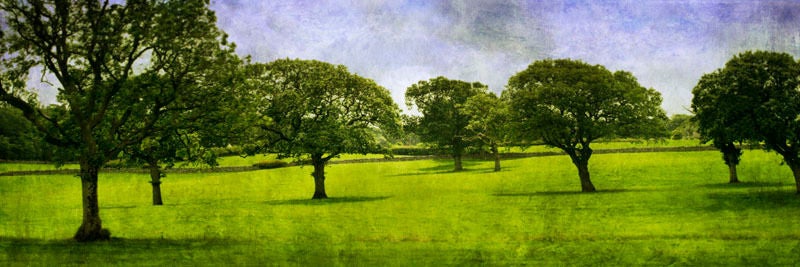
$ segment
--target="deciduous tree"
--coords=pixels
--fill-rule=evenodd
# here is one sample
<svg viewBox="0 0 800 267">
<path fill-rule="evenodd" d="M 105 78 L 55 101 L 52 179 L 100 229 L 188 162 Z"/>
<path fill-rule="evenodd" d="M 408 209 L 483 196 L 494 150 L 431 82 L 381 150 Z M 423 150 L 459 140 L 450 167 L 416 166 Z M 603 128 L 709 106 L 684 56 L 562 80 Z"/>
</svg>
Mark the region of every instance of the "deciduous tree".
<svg viewBox="0 0 800 267">
<path fill-rule="evenodd" d="M 469 123 L 467 127 L 480 142 L 487 145 L 495 161 L 494 171 L 501 171 L 499 150 L 499 146 L 504 145 L 512 138 L 511 121 L 509 110 L 506 102 L 499 98 L 494 93 L 488 92 L 471 96 L 461 108 L 465 114 L 469 115 Z"/>
<path fill-rule="evenodd" d="M 281 59 L 270 63 L 248 65 L 245 77 L 250 99 L 254 101 L 251 106 L 254 110 L 246 111 L 254 116 L 251 122 L 263 131 L 258 138 L 262 141 L 257 145 L 268 151 L 277 152 L 280 157 L 294 157 L 302 160 L 309 159 L 314 168 L 313 175 L 315 183 L 314 199 L 327 198 L 324 169 L 327 162 L 343 153 L 372 153 L 388 151 L 388 147 L 381 147 L 375 135 L 378 128 L 380 133 L 389 134 L 399 132 L 399 110 L 390 95 L 389 91 L 370 80 L 351 73 L 343 66 L 312 60 L 297 60 Z"/>
<path fill-rule="evenodd" d="M 703 75 L 693 90 L 692 109 L 699 127 L 702 143 L 710 142 L 722 153 L 724 162 L 729 168 L 729 183 L 739 183 L 737 168 L 741 158 L 742 149 L 735 144 L 754 139 L 753 124 L 749 109 L 744 107 L 756 104 L 745 95 L 739 95 L 733 92 L 730 77 L 726 77 L 722 71 L 718 70 L 714 72 Z"/>
<path fill-rule="evenodd" d="M 0 100 L 22 111 L 25 117 L 44 133 L 48 142 L 74 151 L 78 154 L 82 187 L 83 219 L 74 239 L 81 241 L 108 239 L 110 232 L 102 228 L 98 202 L 98 171 L 103 164 L 126 147 L 140 143 L 153 134 L 156 126 L 178 96 L 185 95 L 184 91 L 164 93 L 160 87 L 139 87 L 144 83 L 160 80 L 152 78 L 170 73 L 176 62 L 191 62 L 193 57 L 202 55 L 201 50 L 211 48 L 198 38 L 218 39 L 217 49 L 227 46 L 221 33 L 216 30 L 214 13 L 208 9 L 208 1 L 129 1 L 124 4 L 117 4 L 107 1 L 3 0 L 0 5 L 4 13 L 5 32 L 0 45 L 2 72 L 0 79 Z M 50 83 L 57 88 L 59 104 L 64 112 L 49 113 L 22 97 L 27 90 L 24 81 L 32 66 L 42 67 L 44 74 L 56 77 Z M 178 84 L 187 80 L 174 79 Z"/>
<path fill-rule="evenodd" d="M 655 90 L 642 87 L 631 73 L 620 71 L 612 73 L 601 65 L 590 65 L 583 62 L 565 59 L 536 61 L 527 68 L 511 77 L 505 92 L 510 100 L 511 111 L 519 131 L 530 140 L 541 139 L 547 145 L 561 149 L 569 155 L 578 170 L 583 193 L 597 191 L 590 179 L 588 163 L 593 151 L 590 147 L 591 142 L 601 138 L 622 137 L 664 137 L 666 116 L 660 105 L 662 100 L 660 94 Z"/>
<path fill-rule="evenodd" d="M 417 127 L 417 133 L 423 142 L 427 142 L 435 145 L 442 149 L 448 149 L 454 160 L 454 171 L 462 170 L 462 157 L 465 150 L 470 144 L 469 139 L 473 135 L 468 128 L 470 117 L 459 107 L 465 104 L 470 97 L 487 92 L 487 86 L 477 82 L 471 83 L 455 80 L 450 80 L 444 77 L 438 77 L 425 81 L 421 81 L 409 87 L 406 92 L 406 104 L 410 107 L 416 106 L 422 116 Z"/>
</svg>

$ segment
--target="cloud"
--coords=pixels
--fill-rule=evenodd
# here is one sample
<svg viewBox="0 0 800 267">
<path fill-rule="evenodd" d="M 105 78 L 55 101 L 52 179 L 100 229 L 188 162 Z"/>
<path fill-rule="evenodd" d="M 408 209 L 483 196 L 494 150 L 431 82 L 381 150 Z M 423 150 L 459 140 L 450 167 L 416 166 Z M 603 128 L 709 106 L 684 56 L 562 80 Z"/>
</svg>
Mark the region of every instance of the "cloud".
<svg viewBox="0 0 800 267">
<path fill-rule="evenodd" d="M 331 1 L 314 2 L 230 1 L 218 1 L 212 5 L 218 14 L 220 27 L 227 31 L 240 48 L 239 53 L 252 55 L 255 60 L 265 62 L 280 58 L 295 58 L 316 59 L 348 66 L 351 70 L 376 81 L 390 89 L 396 101 L 402 105 L 405 88 L 418 81 L 440 76 L 469 81 L 480 81 L 489 85 L 496 92 L 501 91 L 510 75 L 522 69 L 534 59 L 541 58 L 548 54 L 552 43 L 528 5 L 520 1 L 350 1 L 345 4 Z"/>
<path fill-rule="evenodd" d="M 418 0 L 392 1 L 259 1 L 212 1 L 212 8 L 217 11 L 220 27 L 229 33 L 242 55 L 252 55 L 256 61 L 266 62 L 279 58 L 316 59 L 347 66 L 354 72 L 372 79 L 391 90 L 394 98 L 403 107 L 405 89 L 414 82 L 442 75 L 454 79 L 483 82 L 496 92 L 501 91 L 509 77 L 535 60 L 546 58 L 571 58 L 604 65 L 613 70 L 627 70 L 637 76 L 642 85 L 660 90 L 664 97 L 664 107 L 670 113 L 685 113 L 691 99 L 691 90 L 701 75 L 720 67 L 736 53 L 746 50 L 759 49 L 789 52 L 796 57 L 800 56 L 800 3 L 791 1 L 692 1 L 684 2 L 662 1 L 633 2 L 623 1 L 512 1 L 490 0 L 483 1 L 455 0 L 425 1 Z"/>
</svg>

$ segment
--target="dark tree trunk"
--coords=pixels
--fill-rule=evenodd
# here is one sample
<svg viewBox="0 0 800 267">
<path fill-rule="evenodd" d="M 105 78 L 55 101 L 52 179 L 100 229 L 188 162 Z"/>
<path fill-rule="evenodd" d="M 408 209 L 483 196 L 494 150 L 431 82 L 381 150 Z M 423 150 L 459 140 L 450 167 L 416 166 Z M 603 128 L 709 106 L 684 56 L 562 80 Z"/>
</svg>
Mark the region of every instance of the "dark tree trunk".
<svg viewBox="0 0 800 267">
<path fill-rule="evenodd" d="M 795 161 L 787 164 L 791 168 L 796 184 L 796 186 L 797 194 L 800 195 L 800 161 Z"/>
<path fill-rule="evenodd" d="M 729 172 L 729 183 L 738 183 L 740 182 L 738 178 L 737 170 L 737 166 L 734 164 L 728 164 Z"/>
<path fill-rule="evenodd" d="M 588 161 L 583 161 L 580 163 L 576 164 L 581 182 L 582 192 L 596 192 L 596 189 L 590 179 L 590 175 L 588 167 Z"/>
<path fill-rule="evenodd" d="M 157 164 L 157 162 L 149 162 L 149 167 L 151 180 L 150 182 L 152 186 L 152 191 L 153 205 L 160 206 L 158 205 L 163 205 L 162 197 L 161 192 L 161 186 L 160 188 L 162 175 L 160 168 Z"/>
<path fill-rule="evenodd" d="M 493 143 L 491 146 L 491 152 L 493 153 L 494 161 L 494 171 L 497 172 L 501 171 L 500 158 L 500 157 L 497 145 Z"/>
<path fill-rule="evenodd" d="M 582 149 L 575 149 L 571 151 L 567 151 L 578 171 L 579 176 L 581 183 L 582 192 L 596 192 L 596 189 L 590 179 L 590 175 L 588 166 L 588 162 L 591 156 L 593 151 L 587 146 Z"/>
<path fill-rule="evenodd" d="M 99 214 L 98 193 L 97 189 L 98 183 L 98 174 L 99 166 L 87 160 L 81 160 L 80 167 L 80 175 L 82 186 L 82 204 L 83 212 L 82 223 L 75 235 L 74 239 L 81 242 L 104 240 L 110 239 L 110 231 L 103 229 Z"/>
<path fill-rule="evenodd" d="M 314 168 L 312 175 L 314 179 L 315 183 L 315 191 L 312 199 L 324 199 L 328 198 L 325 189 L 325 178 L 324 173 L 325 161 L 323 160 L 321 155 L 312 155 L 312 164 Z"/>
<path fill-rule="evenodd" d="M 740 182 L 738 178 L 737 169 L 737 165 L 739 164 L 740 160 L 741 153 L 741 149 L 737 147 L 732 143 L 727 143 L 720 149 L 723 154 L 723 158 L 725 163 L 729 168 L 729 183 L 738 183 Z"/>
<path fill-rule="evenodd" d="M 464 150 L 461 143 L 461 138 L 457 137 L 456 137 L 454 141 L 453 148 L 454 170 L 455 172 L 462 171 L 463 169 L 462 160 L 463 150 Z"/>
<path fill-rule="evenodd" d="M 454 161 L 454 171 L 462 171 L 463 169 L 462 160 L 462 156 L 459 154 L 455 154 L 453 155 Z"/>
</svg>

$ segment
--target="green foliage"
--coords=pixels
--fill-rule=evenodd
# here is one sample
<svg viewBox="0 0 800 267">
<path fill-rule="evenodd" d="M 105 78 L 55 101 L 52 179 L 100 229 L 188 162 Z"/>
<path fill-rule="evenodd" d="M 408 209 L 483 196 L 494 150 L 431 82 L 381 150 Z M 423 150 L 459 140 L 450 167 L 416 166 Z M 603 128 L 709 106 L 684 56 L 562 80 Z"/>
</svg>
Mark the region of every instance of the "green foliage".
<svg viewBox="0 0 800 267">
<path fill-rule="evenodd" d="M 488 145 L 497 146 L 501 146 L 506 144 L 512 140 L 511 117 L 507 102 L 499 98 L 494 93 L 488 92 L 475 95 L 471 97 L 461 106 L 462 112 L 469 117 L 469 123 L 466 128 L 471 132 L 475 134 L 474 138 L 476 138 Z"/>
<path fill-rule="evenodd" d="M 675 114 L 670 118 L 666 128 L 668 132 L 673 140 L 690 139 L 699 139 L 700 137 L 697 121 L 695 120 L 693 115 L 681 114 Z"/>
<path fill-rule="evenodd" d="M 266 160 L 255 163 L 251 166 L 261 169 L 267 169 L 280 168 L 288 166 L 288 163 L 284 161 L 279 160 L 275 159 L 277 160 Z"/>
<path fill-rule="evenodd" d="M 248 105 L 254 110 L 243 110 L 253 116 L 250 121 L 261 131 L 253 138 L 254 142 L 283 157 L 293 157 L 298 158 L 304 155 L 325 155 L 324 162 L 342 153 L 376 153 L 387 151 L 388 147 L 381 145 L 376 137 L 376 132 L 391 137 L 400 131 L 398 108 L 391 98 L 388 90 L 378 85 L 373 81 L 350 73 L 344 66 L 311 60 L 295 60 L 284 59 L 265 64 L 254 64 L 247 66 L 246 83 L 249 98 L 254 101 Z"/>
<path fill-rule="evenodd" d="M 406 89 L 406 105 L 410 108 L 415 107 L 422 115 L 415 127 L 416 133 L 422 141 L 433 145 L 442 150 L 449 150 L 455 161 L 455 170 L 459 172 L 462 168 L 460 159 L 466 149 L 476 143 L 471 138 L 476 134 L 467 128 L 470 122 L 470 116 L 461 108 L 470 97 L 488 92 L 487 86 L 477 82 L 472 83 L 456 80 L 450 80 L 444 77 L 439 77 L 424 81 L 420 81 Z"/>
<path fill-rule="evenodd" d="M 433 155 L 438 154 L 436 150 L 436 149 L 429 148 L 423 147 L 413 147 L 406 146 L 402 147 L 393 147 L 392 150 L 392 154 L 395 155 L 421 156 L 428 155 Z"/>
<path fill-rule="evenodd" d="M 711 151 L 678 153 L 596 154 L 591 167 L 599 172 L 595 178 L 607 186 L 606 192 L 579 195 L 567 178 L 575 174 L 565 156 L 507 160 L 507 170 L 493 174 L 491 162 L 467 161 L 470 171 L 448 174 L 446 160 L 333 165 L 327 170 L 337 179 L 328 189 L 341 197 L 324 200 L 307 200 L 307 189 L 311 184 L 306 166 L 236 173 L 170 174 L 170 206 L 156 207 L 148 205 L 150 188 L 137 174 L 103 173 L 103 222 L 120 238 L 92 244 L 79 244 L 66 240 L 74 230 L 70 225 L 81 200 L 73 196 L 80 193 L 71 175 L 2 177 L 0 185 L 0 241 L 0 262 L 10 266 L 78 264 L 97 265 L 247 265 L 372 266 L 395 265 L 410 266 L 473 265 L 586 266 L 689 265 L 693 266 L 796 265 L 800 233 L 795 214 L 800 213 L 800 199 L 792 194 L 790 172 L 779 165 L 780 157 L 759 151 L 745 154 L 741 172 L 754 181 L 733 185 L 718 182 L 725 167 L 718 163 L 718 153 Z"/>
<path fill-rule="evenodd" d="M 591 141 L 601 138 L 640 137 L 663 137 L 666 118 L 664 111 L 660 108 L 661 98 L 657 91 L 640 86 L 633 75 L 627 72 L 619 71 L 613 74 L 602 66 L 597 65 L 593 66 L 582 62 L 563 59 L 536 61 L 525 70 L 511 77 L 508 86 L 507 95 L 511 102 L 512 112 L 519 123 L 519 129 L 527 134 L 528 139 L 533 140 L 540 138 L 547 144 L 564 149 L 578 148 L 588 145 Z"/>
<path fill-rule="evenodd" d="M 0 159 L 7 160 L 53 160 L 53 147 L 45 142 L 43 136 L 35 128 L 22 114 L 19 110 L 9 107 L 0 102 Z"/>
</svg>

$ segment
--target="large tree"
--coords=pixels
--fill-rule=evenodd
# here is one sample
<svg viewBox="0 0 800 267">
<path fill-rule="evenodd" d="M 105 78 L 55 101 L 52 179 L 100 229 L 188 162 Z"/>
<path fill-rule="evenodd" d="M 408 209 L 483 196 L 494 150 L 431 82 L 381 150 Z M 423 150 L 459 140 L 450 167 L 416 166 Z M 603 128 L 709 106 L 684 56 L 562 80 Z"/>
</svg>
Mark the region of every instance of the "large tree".
<svg viewBox="0 0 800 267">
<path fill-rule="evenodd" d="M 427 142 L 435 145 L 439 148 L 449 150 L 454 160 L 454 171 L 462 171 L 462 157 L 465 150 L 470 144 L 469 137 L 474 136 L 468 128 L 470 117 L 460 107 L 465 104 L 470 97 L 488 92 L 487 86 L 477 82 L 472 83 L 456 80 L 450 80 L 444 77 L 439 77 L 424 81 L 420 81 L 406 89 L 406 102 L 409 107 L 416 107 L 422 116 L 417 127 L 417 133 L 423 142 Z"/>
<path fill-rule="evenodd" d="M 620 71 L 613 73 L 602 66 L 566 59 L 536 61 L 527 68 L 511 77 L 508 83 L 506 93 L 511 102 L 511 111 L 518 129 L 529 141 L 540 139 L 547 145 L 559 148 L 567 153 L 577 168 L 583 193 L 597 191 L 590 179 L 588 163 L 593 151 L 590 147 L 591 142 L 601 138 L 622 137 L 664 137 L 666 117 L 665 113 L 660 107 L 662 99 L 657 91 L 642 87 L 631 73 Z"/>
<path fill-rule="evenodd" d="M 800 194 L 800 118 L 800 65 L 791 55 L 784 53 L 760 51 L 752 52 L 748 51 L 735 56 L 725 64 L 724 68 L 711 74 L 714 78 L 715 86 L 697 86 L 703 89 L 710 88 L 714 90 L 695 90 L 695 96 L 699 111 L 711 101 L 720 107 L 716 111 L 720 113 L 707 130 L 731 129 L 728 139 L 737 140 L 737 138 L 756 143 L 763 143 L 765 148 L 776 152 L 782 156 L 784 161 L 792 171 L 796 183 L 797 193 Z"/>
<path fill-rule="evenodd" d="M 2 71 L 0 79 L 0 99 L 23 112 L 24 116 L 44 133 L 48 142 L 76 152 L 79 160 L 82 191 L 83 221 L 74 237 L 78 241 L 108 240 L 110 234 L 101 224 L 97 194 L 99 169 L 107 161 L 129 146 L 140 143 L 155 132 L 155 127 L 170 109 L 170 105 L 180 96 L 185 95 L 185 91 L 165 92 L 163 87 L 143 86 L 158 80 L 154 77 L 168 74 L 182 62 L 190 62 L 205 49 L 227 49 L 223 34 L 216 29 L 214 13 L 208 9 L 208 1 L 129 1 L 124 4 L 116 4 L 109 1 L 33 1 L 3 0 L 0 5 L 4 13 L 5 32 L 0 45 L 2 55 Z M 31 67 L 40 67 L 45 77 L 56 77 L 49 81 L 58 91 L 58 104 L 64 112 L 49 113 L 25 98 L 25 80 Z M 181 83 L 191 79 L 191 75 L 184 80 L 176 79 L 172 82 Z M 212 45 L 206 45 L 209 39 L 219 41 Z"/>
<path fill-rule="evenodd" d="M 343 66 L 312 60 L 296 60 L 283 59 L 264 64 L 253 64 L 248 66 L 245 77 L 248 96 L 253 102 L 250 106 L 254 109 L 245 111 L 253 115 L 252 123 L 262 130 L 258 138 L 260 142 L 258 146 L 265 148 L 267 152 L 277 152 L 280 157 L 290 157 L 310 161 L 314 169 L 312 175 L 316 184 L 313 199 L 322 199 L 327 198 L 324 169 L 327 162 L 343 153 L 371 153 L 388 151 L 387 147 L 381 147 L 376 133 L 396 133 L 399 129 L 399 109 L 390 96 L 389 91 L 370 80 L 351 73 Z"/>
<path fill-rule="evenodd" d="M 174 12 L 183 12 L 185 16 L 173 18 L 174 22 L 166 24 L 158 24 L 154 30 L 168 37 L 172 34 L 181 34 L 188 38 L 161 38 L 155 43 L 151 60 L 162 65 L 162 71 L 139 76 L 133 85 L 141 91 L 151 91 L 146 95 L 154 98 L 143 102 L 150 103 L 169 102 L 160 111 L 148 109 L 156 106 L 143 106 L 144 110 L 130 112 L 135 120 L 143 120 L 153 112 L 160 112 L 161 118 L 153 125 L 150 136 L 125 148 L 127 159 L 144 163 L 150 171 L 154 205 L 162 205 L 161 188 L 163 174 L 162 165 L 170 167 L 177 161 L 203 163 L 212 166 L 216 166 L 216 157 L 209 148 L 225 146 L 230 129 L 230 119 L 240 112 L 236 110 L 235 97 L 241 71 L 241 62 L 234 52 L 233 45 L 228 44 L 223 33 L 216 28 L 213 21 L 197 22 L 206 20 L 204 11 L 191 10 L 205 7 L 201 5 L 186 5 L 178 1 L 164 3 L 165 9 Z M 129 112 L 129 101 L 121 101 L 122 105 L 114 106 L 118 111 Z"/>
<path fill-rule="evenodd" d="M 698 123 L 702 143 L 710 142 L 722 153 L 724 162 L 729 168 L 729 183 L 739 183 L 737 169 L 742 153 L 742 149 L 736 145 L 753 138 L 754 133 L 750 114 L 751 110 L 746 107 L 755 103 L 745 95 L 740 95 L 732 91 L 731 83 L 735 82 L 719 70 L 703 75 L 693 90 L 692 109 L 695 114 L 695 119 Z"/>
<path fill-rule="evenodd" d="M 493 157 L 495 164 L 494 171 L 501 171 L 499 147 L 510 141 L 512 136 L 510 127 L 511 119 L 507 103 L 491 92 L 487 92 L 471 96 L 461 108 L 465 114 L 469 115 L 469 123 L 466 128 L 474 134 L 473 137 L 488 147 Z"/>
</svg>

